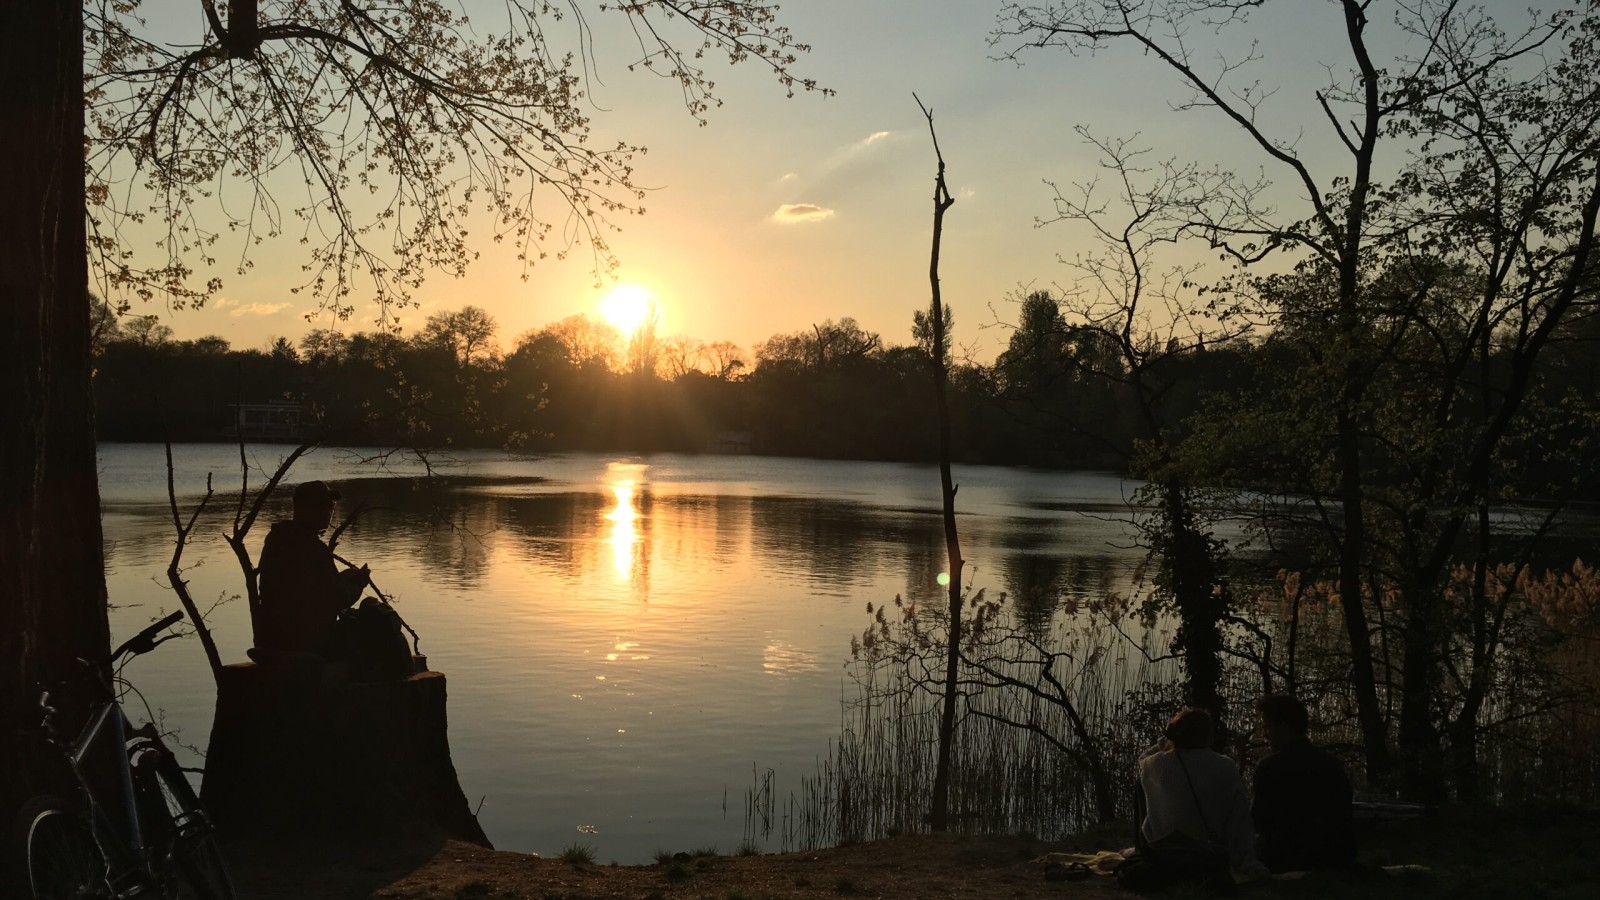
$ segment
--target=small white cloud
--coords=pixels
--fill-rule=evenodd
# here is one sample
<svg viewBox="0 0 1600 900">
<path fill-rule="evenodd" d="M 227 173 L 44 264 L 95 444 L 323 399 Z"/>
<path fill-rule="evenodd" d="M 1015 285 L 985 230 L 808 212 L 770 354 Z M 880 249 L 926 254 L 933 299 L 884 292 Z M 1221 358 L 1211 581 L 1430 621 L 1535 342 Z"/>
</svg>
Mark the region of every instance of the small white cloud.
<svg viewBox="0 0 1600 900">
<path fill-rule="evenodd" d="M 774 222 L 789 224 L 820 221 L 830 218 L 835 215 L 835 210 L 807 203 L 785 204 L 779 207 L 771 217 Z"/>
<path fill-rule="evenodd" d="M 210 302 L 211 308 L 217 310 L 221 310 L 229 307 L 238 305 L 238 301 L 227 298 L 218 298 Z"/>
<path fill-rule="evenodd" d="M 871 144 L 888 137 L 892 133 L 886 130 L 884 131 L 877 131 L 868 136 L 863 143 L 866 144 Z"/>
<path fill-rule="evenodd" d="M 977 192 L 975 189 L 968 187 L 962 187 L 957 191 L 957 196 L 961 199 L 971 199 L 977 197 Z"/>
<path fill-rule="evenodd" d="M 253 303 L 238 306 L 230 313 L 234 317 L 241 317 L 246 315 L 263 316 L 269 316 L 274 315 L 289 307 L 290 303 Z"/>
<path fill-rule="evenodd" d="M 781 182 L 789 182 L 795 180 L 799 177 L 797 173 L 793 172 L 789 172 L 781 176 L 779 180 Z"/>
</svg>

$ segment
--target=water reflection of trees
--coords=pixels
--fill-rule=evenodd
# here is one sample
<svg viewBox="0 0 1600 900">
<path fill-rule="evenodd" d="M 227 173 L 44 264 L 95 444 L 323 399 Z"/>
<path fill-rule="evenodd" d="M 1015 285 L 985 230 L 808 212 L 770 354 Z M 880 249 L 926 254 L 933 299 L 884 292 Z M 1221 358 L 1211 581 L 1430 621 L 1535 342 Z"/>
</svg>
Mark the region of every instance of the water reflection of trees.
<svg viewBox="0 0 1600 900">
<path fill-rule="evenodd" d="M 1065 574 L 1068 561 L 1058 557 L 1024 553 L 1007 555 L 1001 563 L 1001 579 L 1019 624 L 1031 631 L 1041 631 L 1049 622 L 1063 599 Z"/>
<path fill-rule="evenodd" d="M 707 544 L 716 542 L 716 507 L 718 500 L 738 498 L 687 498 L 659 497 L 645 484 L 614 485 L 608 494 L 578 491 L 519 496 L 509 499 L 504 526 L 522 560 L 547 566 L 555 576 L 575 583 L 599 568 L 608 568 L 629 582 L 638 598 L 647 600 L 651 591 L 651 570 L 660 535 L 671 535 L 666 548 L 679 560 L 714 569 L 729 562 L 732 554 L 720 554 Z"/>
<path fill-rule="evenodd" d="M 751 547 L 752 498 L 744 496 L 695 495 L 657 496 L 653 502 L 662 514 L 654 531 L 671 551 L 675 562 L 692 565 L 696 570 L 720 572 L 734 566 Z"/>
<path fill-rule="evenodd" d="M 424 580 L 438 582 L 443 581 L 451 587 L 468 589 L 477 587 L 490 568 L 490 555 L 487 541 L 496 524 L 493 507 L 499 504 L 490 503 L 466 505 L 446 523 L 429 529 L 420 546 Z"/>
<path fill-rule="evenodd" d="M 594 541 L 606 524 L 603 517 L 615 502 L 605 495 L 585 492 L 564 492 L 508 497 L 503 525 L 506 536 L 512 539 L 516 556 L 522 561 L 540 564 L 548 568 L 553 576 L 567 580 L 577 580 L 593 560 Z"/>
<path fill-rule="evenodd" d="M 465 489 L 446 478 L 364 478 L 338 482 L 344 514 L 362 511 L 341 540 L 340 554 L 372 566 L 376 577 L 395 560 L 408 557 L 421 561 L 421 580 L 446 588 L 477 588 L 491 569 L 490 541 L 505 519 L 504 499 Z"/>
<path fill-rule="evenodd" d="M 886 554 L 901 554 L 930 540 L 942 542 L 938 519 L 933 513 L 917 511 L 887 511 L 859 502 L 810 497 L 760 497 L 753 503 L 751 534 L 753 555 L 770 562 L 774 572 L 803 572 L 816 589 L 838 596 L 850 596 L 853 588 L 870 583 L 871 571 Z M 924 568 L 922 577 L 929 578 L 937 571 Z"/>
<path fill-rule="evenodd" d="M 921 533 L 910 536 L 913 540 L 904 546 L 903 570 L 905 583 L 903 596 L 906 601 L 915 604 L 921 609 L 936 611 L 945 609 L 946 597 L 944 588 L 938 584 L 937 576 L 948 570 L 943 532 L 931 528 Z"/>
<path fill-rule="evenodd" d="M 368 508 L 345 535 L 339 549 L 348 559 L 371 564 L 377 577 L 403 560 L 417 561 L 420 581 L 434 588 L 477 590 L 497 566 L 520 564 L 571 586 L 604 572 L 626 579 L 636 597 L 649 598 L 656 556 L 685 577 L 718 575 L 746 567 L 762 575 L 801 580 L 818 593 L 883 603 L 881 576 L 898 573 L 904 599 L 921 604 L 942 603 L 937 576 L 947 568 L 938 517 L 933 510 L 890 508 L 841 498 L 660 493 L 642 476 L 627 483 L 628 522 L 617 522 L 623 481 L 586 490 L 551 490 L 533 478 L 359 478 L 338 481 L 344 511 Z M 1082 534 L 1087 522 L 1075 519 L 973 515 L 962 519 L 965 550 L 975 573 L 973 587 L 1005 591 L 1021 621 L 1043 626 L 1063 607 L 1108 591 L 1110 574 L 1126 572 L 1129 552 Z M 170 549 L 169 511 L 160 503 L 117 504 L 107 517 L 108 564 L 130 569 L 163 562 Z M 197 534 L 218 534 L 231 521 L 233 498 L 214 502 Z M 286 491 L 263 517 L 263 524 L 289 515 Z M 1106 546 L 1105 554 L 1070 553 L 1087 545 Z M 265 527 L 251 544 L 258 549 Z"/>
<path fill-rule="evenodd" d="M 1007 553 L 1000 563 L 1000 580 L 1006 591 L 1014 615 L 1021 626 L 1031 631 L 1043 632 L 1058 614 L 1075 615 L 1083 603 L 1119 590 L 1115 580 L 1126 575 L 1126 564 L 1111 556 L 1054 554 L 1031 551 Z"/>
</svg>

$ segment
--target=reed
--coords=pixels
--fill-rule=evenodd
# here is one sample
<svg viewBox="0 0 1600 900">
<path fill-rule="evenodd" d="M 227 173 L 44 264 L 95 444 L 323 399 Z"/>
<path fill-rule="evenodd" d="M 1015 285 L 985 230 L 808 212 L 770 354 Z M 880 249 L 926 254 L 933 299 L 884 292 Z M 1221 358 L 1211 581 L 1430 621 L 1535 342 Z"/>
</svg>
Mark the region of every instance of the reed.
<svg viewBox="0 0 1600 900">
<path fill-rule="evenodd" d="M 961 680 L 961 715 L 955 735 L 950 827 L 984 833 L 1026 833 L 1050 840 L 1111 821 L 1131 830 L 1134 762 L 1182 702 L 1182 662 L 1166 652 L 1172 641 L 1171 623 L 1141 621 L 1135 603 L 1110 603 L 1070 611 L 1043 625 L 993 615 L 965 642 Z M 791 790 L 781 789 L 776 772 L 755 768 L 746 798 L 745 840 L 780 852 L 811 849 L 926 831 L 938 733 L 939 694 L 931 674 L 942 647 L 938 613 L 905 605 L 897 629 L 881 609 L 855 649 L 854 693 L 841 699 L 840 737 Z M 1482 798 L 1498 804 L 1556 802 L 1592 806 L 1600 801 L 1600 714 L 1592 701 L 1600 692 L 1600 612 L 1577 623 L 1558 622 L 1566 637 L 1548 635 L 1548 618 L 1530 606 L 1517 610 L 1519 634 L 1502 648 L 1481 718 L 1476 767 Z M 1222 691 L 1230 709 L 1231 745 L 1246 770 L 1266 748 L 1251 740 L 1252 702 L 1264 692 L 1290 690 L 1309 704 L 1316 741 L 1343 755 L 1359 790 L 1376 799 L 1394 796 L 1388 785 L 1363 783 L 1342 616 L 1326 584 L 1308 594 L 1290 580 L 1246 594 L 1230 625 Z M 1382 632 L 1376 644 L 1391 668 L 1399 664 L 1398 649 L 1384 645 Z M 1372 602 L 1379 618 L 1395 614 L 1380 597 Z"/>
<path fill-rule="evenodd" d="M 1049 837 L 1075 832 L 1109 816 L 1131 819 L 1131 786 L 1123 783 L 1127 764 L 1173 710 L 1181 673 L 1175 660 L 1151 653 L 1116 629 L 1100 627 L 1086 614 L 1059 621 L 1047 642 L 1035 634 L 1028 641 L 1050 648 L 1056 696 L 1018 689 L 1037 675 L 1037 661 L 1006 641 L 976 641 L 968 648 L 962 680 L 963 712 L 954 738 L 951 793 L 952 828 L 972 832 L 1023 832 Z M 841 701 L 841 736 L 791 792 L 777 792 L 773 770 L 756 770 L 746 794 L 746 837 L 782 851 L 809 849 L 925 831 L 938 737 L 938 698 L 915 659 L 859 658 L 854 668 L 856 694 Z M 1114 780 L 1119 789 L 1108 812 L 1097 793 L 1095 778 Z M 1154 630 L 1146 635 L 1145 646 L 1165 636 Z"/>
<path fill-rule="evenodd" d="M 1600 694 L 1600 619 L 1589 614 L 1600 607 L 1600 576 L 1578 563 L 1572 573 L 1494 573 L 1489 601 L 1503 609 L 1485 653 L 1471 646 L 1476 632 L 1466 620 L 1455 627 L 1433 695 L 1449 786 L 1457 800 L 1501 806 L 1556 803 L 1591 807 L 1600 802 L 1600 716 L 1594 701 Z M 1234 693 L 1244 697 L 1266 691 L 1289 691 L 1308 703 L 1316 742 L 1347 755 L 1347 766 L 1360 790 L 1375 797 L 1393 796 L 1392 785 L 1364 782 L 1359 762 L 1361 738 L 1356 722 L 1344 622 L 1335 585 L 1280 572 L 1275 584 L 1261 587 L 1247 597 L 1231 642 L 1237 656 L 1229 671 Z M 1374 652 L 1389 675 L 1378 682 L 1380 700 L 1393 709 L 1401 701 L 1397 674 L 1405 650 L 1393 630 L 1378 627 L 1373 634 Z M 1441 597 L 1448 615 L 1464 618 L 1470 611 L 1470 569 L 1458 569 L 1446 580 Z M 1368 618 L 1379 622 L 1392 621 L 1404 613 L 1392 593 L 1367 591 Z M 1487 689 L 1470 721 L 1461 713 L 1468 684 L 1480 674 Z"/>
</svg>

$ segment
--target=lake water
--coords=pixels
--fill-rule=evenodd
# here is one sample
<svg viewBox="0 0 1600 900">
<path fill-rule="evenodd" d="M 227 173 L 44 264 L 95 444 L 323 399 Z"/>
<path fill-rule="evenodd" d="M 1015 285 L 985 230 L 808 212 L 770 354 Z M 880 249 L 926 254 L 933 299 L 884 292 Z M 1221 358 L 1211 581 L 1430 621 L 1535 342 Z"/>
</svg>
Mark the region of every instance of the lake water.
<svg viewBox="0 0 1600 900">
<path fill-rule="evenodd" d="M 572 454 L 535 459 L 474 450 L 437 458 L 431 480 L 414 458 L 372 461 L 356 451 L 323 449 L 299 462 L 287 481 L 322 478 L 343 491 L 342 509 L 372 504 L 339 544 L 340 555 L 371 566 L 375 581 L 422 637 L 421 649 L 449 679 L 450 742 L 462 786 L 496 847 L 551 855 L 576 842 L 592 845 L 601 861 L 643 862 L 656 850 L 737 849 L 742 839 L 743 797 L 755 769 L 775 769 L 780 791 L 811 772 L 839 733 L 841 698 L 855 692 L 846 669 L 850 640 L 870 623 L 865 607 L 902 596 L 934 600 L 944 563 L 937 470 L 934 466 L 730 456 Z M 1039 615 L 1124 582 L 1141 558 L 1123 521 L 1130 485 L 1110 474 L 957 467 L 963 550 L 974 586 L 1002 590 Z M 125 636 L 178 604 L 164 577 L 174 538 L 161 446 L 114 444 L 100 446 L 102 506 L 114 636 Z M 186 518 L 214 472 L 216 493 L 185 556 L 192 593 L 201 606 L 242 591 L 241 572 L 220 535 L 231 526 L 240 480 L 239 450 L 230 444 L 175 447 L 176 488 Z M 134 661 L 125 673 L 195 752 L 207 741 L 214 694 L 200 645 L 191 638 Z M 208 617 L 227 661 L 242 661 L 249 643 L 248 613 L 242 599 L 220 605 Z M 248 447 L 252 489 L 260 487 L 287 447 Z M 274 505 L 249 537 L 252 553 L 287 503 Z"/>
</svg>

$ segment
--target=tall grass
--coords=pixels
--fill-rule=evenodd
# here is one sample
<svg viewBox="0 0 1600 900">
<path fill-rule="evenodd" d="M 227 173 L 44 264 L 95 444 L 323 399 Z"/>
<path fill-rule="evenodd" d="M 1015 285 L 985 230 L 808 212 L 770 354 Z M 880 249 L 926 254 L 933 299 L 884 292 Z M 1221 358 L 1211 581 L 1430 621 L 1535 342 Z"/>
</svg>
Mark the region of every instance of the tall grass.
<svg viewBox="0 0 1600 900">
<path fill-rule="evenodd" d="M 950 809 L 953 829 L 978 832 L 1024 832 L 1049 837 L 1077 831 L 1101 818 L 1092 781 L 1094 765 L 1112 770 L 1120 788 L 1116 816 L 1131 820 L 1131 786 L 1125 783 L 1126 763 L 1156 735 L 1175 706 L 1180 668 L 1175 660 L 1148 654 L 1111 628 L 1093 628 L 1085 616 L 1058 624 L 1055 647 L 1070 654 L 1058 659 L 1056 673 L 1076 711 L 1090 726 L 1096 745 L 1088 763 L 1063 750 L 1082 750 L 1063 705 L 974 680 L 970 671 L 963 678 L 963 705 L 954 743 Z M 912 666 L 857 663 L 856 696 L 841 702 L 841 736 L 794 792 L 778 794 L 771 770 L 756 771 L 746 798 L 745 837 L 782 851 L 809 849 L 926 830 L 938 735 L 938 699 Z M 1016 669 L 1024 674 L 1030 666 L 1017 660 Z"/>
<path fill-rule="evenodd" d="M 955 736 L 950 805 L 954 830 L 1032 834 L 1050 840 L 1108 819 L 1131 823 L 1133 764 L 1181 703 L 1182 662 L 1168 654 L 1171 625 L 1141 623 L 1130 602 L 1079 610 L 1045 623 L 991 619 L 963 649 L 961 714 Z M 939 656 L 939 613 L 906 605 L 899 631 L 889 625 L 881 609 L 854 662 L 855 694 L 842 699 L 840 737 L 793 791 L 781 792 L 773 771 L 756 769 L 745 802 L 745 841 L 780 851 L 812 849 L 926 830 L 938 735 L 939 695 L 930 660 Z M 1493 687 L 1480 717 L 1477 761 L 1486 799 L 1499 803 L 1558 802 L 1592 806 L 1600 801 L 1600 713 L 1592 702 L 1600 689 L 1600 575 L 1595 575 L 1588 618 L 1556 629 L 1532 605 L 1515 609 L 1524 631 L 1496 657 Z M 1252 700 L 1267 691 L 1291 690 L 1309 704 L 1316 741 L 1342 754 L 1359 789 L 1381 798 L 1389 787 L 1364 783 L 1342 615 L 1326 585 L 1308 595 L 1296 587 L 1292 604 L 1280 584 L 1247 597 L 1229 628 L 1223 692 L 1230 706 L 1235 750 L 1246 769 L 1266 748 L 1250 740 Z M 1398 671 L 1399 651 L 1379 631 L 1376 648 L 1388 671 Z M 1110 808 L 1096 790 L 1098 778 L 1114 787 Z M 1383 694 L 1398 703 L 1398 685 L 1385 683 Z M 1440 684 L 1441 703 L 1448 707 L 1453 688 Z M 1465 675 L 1459 660 L 1446 669 L 1457 679 Z"/>
</svg>

